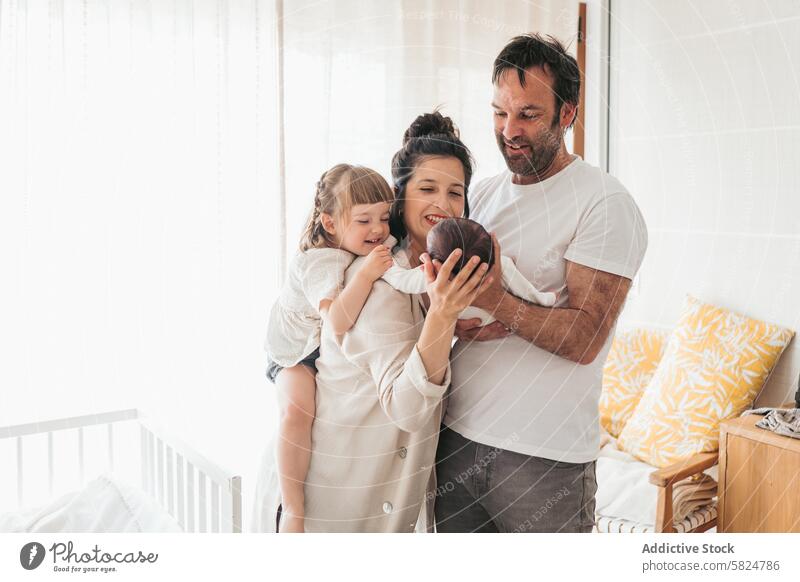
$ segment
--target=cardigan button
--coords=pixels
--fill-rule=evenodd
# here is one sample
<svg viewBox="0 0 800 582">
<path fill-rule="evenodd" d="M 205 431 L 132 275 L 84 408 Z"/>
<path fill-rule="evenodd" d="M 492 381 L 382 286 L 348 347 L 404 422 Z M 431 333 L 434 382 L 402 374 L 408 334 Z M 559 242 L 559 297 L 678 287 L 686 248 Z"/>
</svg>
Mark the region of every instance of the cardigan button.
<svg viewBox="0 0 800 582">
<path fill-rule="evenodd" d="M 389 514 L 393 511 L 393 505 L 389 502 L 387 501 L 383 503 L 383 511 L 384 513 Z"/>
<path fill-rule="evenodd" d="M 405 447 L 400 447 L 398 454 L 400 457 L 401 458 L 406 458 L 407 454 L 407 448 Z"/>
</svg>

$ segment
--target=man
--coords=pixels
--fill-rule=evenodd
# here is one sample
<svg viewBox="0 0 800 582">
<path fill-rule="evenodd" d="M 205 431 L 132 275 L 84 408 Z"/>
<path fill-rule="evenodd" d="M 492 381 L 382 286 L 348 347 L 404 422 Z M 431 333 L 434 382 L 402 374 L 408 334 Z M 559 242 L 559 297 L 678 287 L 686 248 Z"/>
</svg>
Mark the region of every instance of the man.
<svg viewBox="0 0 800 582">
<path fill-rule="evenodd" d="M 494 265 L 494 283 L 473 304 L 492 313 L 499 321 L 479 329 L 479 320 L 460 321 L 452 357 L 452 386 L 437 455 L 437 495 L 435 508 L 438 531 L 517 532 L 590 532 L 594 524 L 595 462 L 599 448 L 598 406 L 602 369 L 610 345 L 615 324 L 647 246 L 646 226 L 634 200 L 618 180 L 567 152 L 563 135 L 576 119 L 581 76 L 576 62 L 559 42 L 535 34 L 513 38 L 496 59 L 493 70 L 495 135 L 509 170 L 478 183 L 470 194 L 471 216 L 496 235 L 495 252 L 509 255 L 523 274 L 539 289 L 560 294 L 554 309 L 529 304 L 507 293 L 500 284 L 499 261 Z"/>
</svg>

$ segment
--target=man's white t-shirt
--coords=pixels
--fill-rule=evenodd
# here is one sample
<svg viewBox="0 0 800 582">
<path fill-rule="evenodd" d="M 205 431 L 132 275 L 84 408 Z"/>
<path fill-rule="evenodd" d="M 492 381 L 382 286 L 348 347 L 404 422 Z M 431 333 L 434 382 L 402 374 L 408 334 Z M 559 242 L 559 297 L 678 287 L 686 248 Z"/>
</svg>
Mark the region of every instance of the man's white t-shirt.
<svg viewBox="0 0 800 582">
<path fill-rule="evenodd" d="M 578 464 L 597 459 L 600 437 L 598 414 L 602 370 L 613 336 L 613 330 L 597 358 L 590 365 L 580 365 L 539 348 L 517 335 L 491 341 L 457 341 L 451 354 L 452 382 L 444 424 L 472 441 L 525 454 Z M 618 180 L 576 156 L 564 170 L 538 184 L 514 185 L 509 170 L 478 183 L 470 193 L 470 217 L 497 234 L 502 254 L 512 257 L 519 271 L 539 290 L 560 293 L 555 308 L 568 306 L 565 271 L 566 260 L 633 280 L 647 247 L 647 229 L 636 202 Z"/>
</svg>

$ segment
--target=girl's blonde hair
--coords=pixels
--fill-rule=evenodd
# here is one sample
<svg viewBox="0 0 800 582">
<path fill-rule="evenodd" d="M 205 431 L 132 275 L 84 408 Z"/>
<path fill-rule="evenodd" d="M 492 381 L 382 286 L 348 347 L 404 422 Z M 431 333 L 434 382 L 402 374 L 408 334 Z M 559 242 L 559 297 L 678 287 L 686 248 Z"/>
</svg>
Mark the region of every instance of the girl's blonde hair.
<svg viewBox="0 0 800 582">
<path fill-rule="evenodd" d="M 346 164 L 337 164 L 324 173 L 317 183 L 314 206 L 300 241 L 300 250 L 304 252 L 313 248 L 336 247 L 336 242 L 323 227 L 321 219 L 322 213 L 330 214 L 337 221 L 346 216 L 354 206 L 360 204 L 391 203 L 395 200 L 393 190 L 379 173 L 366 167 Z"/>
</svg>

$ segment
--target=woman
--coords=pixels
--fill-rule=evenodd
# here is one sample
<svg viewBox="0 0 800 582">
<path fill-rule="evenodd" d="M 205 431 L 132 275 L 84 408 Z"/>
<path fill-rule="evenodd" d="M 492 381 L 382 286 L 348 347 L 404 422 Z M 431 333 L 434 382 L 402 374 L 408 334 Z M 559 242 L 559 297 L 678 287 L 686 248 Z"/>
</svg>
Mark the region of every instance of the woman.
<svg viewBox="0 0 800 582">
<path fill-rule="evenodd" d="M 421 525 L 432 527 L 432 503 L 425 504 L 426 494 L 430 492 L 443 398 L 450 381 L 449 352 L 458 315 L 491 281 L 481 281 L 488 270 L 475 259 L 451 280 L 450 272 L 460 253 L 454 252 L 443 265 L 433 265 L 424 253 L 427 232 L 442 218 L 467 215 L 466 195 L 472 172 L 471 157 L 450 120 L 437 112 L 418 117 L 405 134 L 403 148 L 394 155 L 392 169 L 397 198 L 392 213 L 392 234 L 403 242 L 394 249 L 394 260 L 410 269 L 424 264 L 428 282 L 427 295 L 404 295 L 379 279 L 351 331 L 337 337 L 323 324 L 317 379 L 317 410 L 312 432 L 311 461 L 305 486 L 305 531 L 332 531 L 391 532 L 414 531 L 423 508 Z M 258 483 L 267 490 L 268 499 L 257 491 L 257 521 L 273 531 L 279 524 L 275 466 L 268 460 L 265 480 Z M 361 257 L 348 268 L 345 281 L 356 275 Z"/>
</svg>

